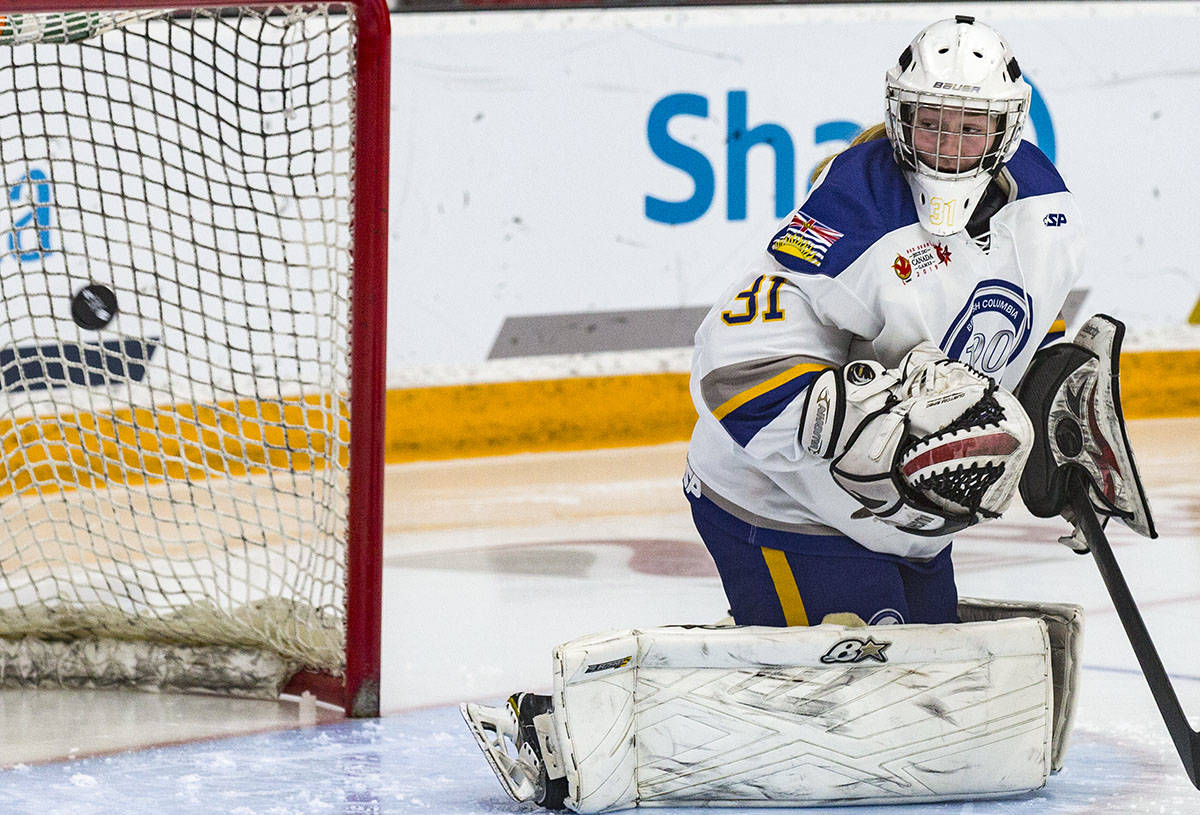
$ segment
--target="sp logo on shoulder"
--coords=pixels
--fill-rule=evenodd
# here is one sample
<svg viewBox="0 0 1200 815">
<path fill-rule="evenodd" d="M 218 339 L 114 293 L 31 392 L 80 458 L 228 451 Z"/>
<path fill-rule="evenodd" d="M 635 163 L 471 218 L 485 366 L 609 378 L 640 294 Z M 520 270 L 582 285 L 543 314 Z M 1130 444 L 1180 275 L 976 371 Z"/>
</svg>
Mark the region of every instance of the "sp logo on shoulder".
<svg viewBox="0 0 1200 815">
<path fill-rule="evenodd" d="M 844 663 L 858 663 L 868 659 L 883 663 L 888 661 L 885 651 L 892 644 L 888 642 L 876 642 L 869 636 L 865 641 L 857 638 L 849 638 L 841 640 L 832 647 L 819 659 L 824 664 Z"/>
</svg>

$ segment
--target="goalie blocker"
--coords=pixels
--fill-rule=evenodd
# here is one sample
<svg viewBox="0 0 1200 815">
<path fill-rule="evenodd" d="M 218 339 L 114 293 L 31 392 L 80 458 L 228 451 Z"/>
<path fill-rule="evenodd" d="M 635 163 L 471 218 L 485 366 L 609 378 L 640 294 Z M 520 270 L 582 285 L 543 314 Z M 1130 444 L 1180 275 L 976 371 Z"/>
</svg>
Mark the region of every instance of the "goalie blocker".
<svg viewBox="0 0 1200 815">
<path fill-rule="evenodd" d="M 1005 796 L 1040 788 L 1060 762 L 1073 707 L 1081 617 L 1078 607 L 963 600 L 961 612 L 968 624 L 870 627 L 663 627 L 588 636 L 559 646 L 554 653 L 554 697 L 513 696 L 508 709 L 463 704 L 463 716 L 511 797 L 591 813 L 645 805 L 792 806 L 960 800 Z"/>
<path fill-rule="evenodd" d="M 1157 534 L 1125 429 L 1120 401 L 1119 366 L 1124 324 L 1108 315 L 1096 314 L 1083 325 L 1072 342 L 1039 350 L 1017 394 L 1036 423 L 1037 435 L 1029 464 L 1019 486 L 1023 497 L 1033 514 L 1049 517 L 1057 513 L 1071 521 L 1074 533 L 1060 540 L 1082 554 L 1091 551 L 1190 782 L 1200 789 L 1200 732 L 1192 727 L 1104 532 L 1104 525 L 1114 517 L 1138 534 L 1153 539 Z"/>
<path fill-rule="evenodd" d="M 1072 342 L 1052 345 L 1038 351 L 1015 394 L 1034 422 L 1035 440 L 1018 488 L 1026 507 L 1037 517 L 1052 517 L 1060 513 L 1074 522 L 1069 502 L 1069 481 L 1076 476 L 1086 484 L 1090 505 L 1101 518 L 1117 518 L 1138 534 L 1152 539 L 1157 536 L 1148 502 L 1129 443 L 1119 399 L 1117 374 L 1124 325 L 1108 315 L 1097 314 L 1084 323 Z M 1080 553 L 1088 552 L 1087 542 L 1077 528 L 1075 534 L 1062 540 Z"/>
</svg>

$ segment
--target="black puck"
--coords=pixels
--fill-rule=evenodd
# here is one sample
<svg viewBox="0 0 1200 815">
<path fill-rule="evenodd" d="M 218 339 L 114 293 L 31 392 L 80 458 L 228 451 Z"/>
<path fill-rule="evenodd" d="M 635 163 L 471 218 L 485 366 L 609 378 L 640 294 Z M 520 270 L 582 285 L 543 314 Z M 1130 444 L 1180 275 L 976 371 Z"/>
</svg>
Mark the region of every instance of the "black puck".
<svg viewBox="0 0 1200 815">
<path fill-rule="evenodd" d="M 77 292 L 72 298 L 71 311 L 73 319 L 80 327 L 91 330 L 99 330 L 108 325 L 116 316 L 118 312 L 116 294 L 109 288 L 99 284 L 90 284 Z"/>
</svg>

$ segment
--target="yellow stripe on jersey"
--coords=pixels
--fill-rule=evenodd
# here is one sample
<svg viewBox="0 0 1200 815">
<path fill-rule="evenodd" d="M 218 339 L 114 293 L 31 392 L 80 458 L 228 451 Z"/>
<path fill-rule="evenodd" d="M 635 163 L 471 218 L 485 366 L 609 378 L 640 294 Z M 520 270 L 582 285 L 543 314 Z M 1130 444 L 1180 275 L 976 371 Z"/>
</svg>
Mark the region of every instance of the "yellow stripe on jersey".
<svg viewBox="0 0 1200 815">
<path fill-rule="evenodd" d="M 783 551 L 764 547 L 760 547 L 781 604 L 786 625 L 791 626 L 808 626 L 809 624 L 805 608 L 791 568 Z"/>
<path fill-rule="evenodd" d="M 1060 317 L 1053 322 L 1047 333 L 1050 334 L 1065 334 L 1066 330 L 1066 320 Z"/>
<path fill-rule="evenodd" d="M 758 397 L 795 379 L 806 374 L 827 369 L 828 365 L 807 363 L 797 365 L 763 382 L 732 397 L 713 411 L 714 417 L 719 421 L 740 407 Z"/>
</svg>

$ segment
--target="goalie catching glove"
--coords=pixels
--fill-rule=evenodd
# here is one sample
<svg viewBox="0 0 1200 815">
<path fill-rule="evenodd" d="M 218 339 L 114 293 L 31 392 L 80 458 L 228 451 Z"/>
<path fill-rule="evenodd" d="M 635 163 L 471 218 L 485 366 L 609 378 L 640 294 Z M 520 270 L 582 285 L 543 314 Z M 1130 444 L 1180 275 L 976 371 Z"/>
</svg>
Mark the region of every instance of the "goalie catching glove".
<svg viewBox="0 0 1200 815">
<path fill-rule="evenodd" d="M 985 519 L 999 517 L 1013 499 L 1034 436 L 1030 420 L 1015 397 L 963 363 L 949 360 L 931 343 L 922 343 L 908 354 L 897 369 L 886 369 L 875 361 L 857 361 L 824 372 L 810 385 L 801 417 L 800 443 L 808 453 L 830 459 L 833 479 L 863 506 L 853 517 L 874 516 L 909 533 L 925 536 L 949 535 Z"/>
</svg>

